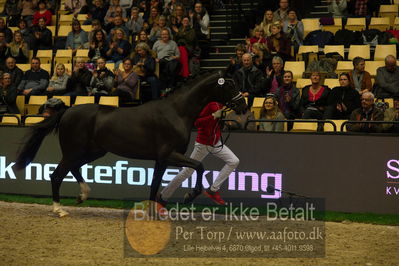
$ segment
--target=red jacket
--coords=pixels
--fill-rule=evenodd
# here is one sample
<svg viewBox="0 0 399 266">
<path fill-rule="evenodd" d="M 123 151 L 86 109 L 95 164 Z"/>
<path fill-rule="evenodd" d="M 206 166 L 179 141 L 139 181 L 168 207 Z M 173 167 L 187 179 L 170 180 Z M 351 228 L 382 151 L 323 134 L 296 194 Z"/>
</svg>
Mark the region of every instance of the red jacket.
<svg viewBox="0 0 399 266">
<path fill-rule="evenodd" d="M 198 130 L 197 139 L 196 137 L 196 142 L 206 145 L 215 145 L 219 141 L 221 134 L 220 126 L 218 122 L 220 119 L 215 119 L 211 114 L 223 108 L 223 105 L 217 102 L 210 102 L 204 107 L 194 125 Z"/>
</svg>

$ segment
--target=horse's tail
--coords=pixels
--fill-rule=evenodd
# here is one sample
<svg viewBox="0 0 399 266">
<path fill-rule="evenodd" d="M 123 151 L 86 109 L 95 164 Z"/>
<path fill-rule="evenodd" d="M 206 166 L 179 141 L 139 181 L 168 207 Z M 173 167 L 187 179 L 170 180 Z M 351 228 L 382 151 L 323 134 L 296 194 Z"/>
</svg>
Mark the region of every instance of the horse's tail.
<svg viewBox="0 0 399 266">
<path fill-rule="evenodd" d="M 29 163 L 31 163 L 39 149 L 44 138 L 53 131 L 57 132 L 60 120 L 66 110 L 67 109 L 61 109 L 49 117 L 38 123 L 33 126 L 25 137 L 24 142 L 17 153 L 16 164 L 12 167 L 16 170 L 24 169 Z"/>
</svg>

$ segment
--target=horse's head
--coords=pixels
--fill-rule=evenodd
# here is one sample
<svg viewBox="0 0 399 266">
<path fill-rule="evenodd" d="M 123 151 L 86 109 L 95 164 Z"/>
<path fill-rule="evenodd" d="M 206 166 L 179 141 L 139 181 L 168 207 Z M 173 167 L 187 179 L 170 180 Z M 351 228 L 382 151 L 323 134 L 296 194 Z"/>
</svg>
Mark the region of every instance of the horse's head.
<svg viewBox="0 0 399 266">
<path fill-rule="evenodd" d="M 219 77 L 217 81 L 219 89 L 220 89 L 220 97 L 221 99 L 219 101 L 229 108 L 232 109 L 238 113 L 242 113 L 247 109 L 247 105 L 245 99 L 237 88 L 233 79 L 223 77 L 222 73 L 220 71 L 219 73 Z"/>
</svg>

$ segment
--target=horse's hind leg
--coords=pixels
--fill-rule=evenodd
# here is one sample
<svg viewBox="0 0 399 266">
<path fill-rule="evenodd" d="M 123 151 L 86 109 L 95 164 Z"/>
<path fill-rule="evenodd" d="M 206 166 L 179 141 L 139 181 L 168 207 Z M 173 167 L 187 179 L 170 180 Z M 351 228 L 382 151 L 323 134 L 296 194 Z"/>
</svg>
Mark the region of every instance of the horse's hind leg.
<svg viewBox="0 0 399 266">
<path fill-rule="evenodd" d="M 63 160 L 61 160 L 61 161 L 51 176 L 52 191 L 53 205 L 53 212 L 58 214 L 61 218 L 69 214 L 67 212 L 61 208 L 60 201 L 60 197 L 59 192 L 61 184 L 65 176 L 66 176 L 70 169 L 69 165 Z"/>
<path fill-rule="evenodd" d="M 87 200 L 88 197 L 91 190 L 87 183 L 84 180 L 79 170 L 79 167 L 72 170 L 71 171 L 71 172 L 78 182 L 80 187 L 80 193 L 77 198 L 77 203 L 79 204 L 86 200 Z"/>
<path fill-rule="evenodd" d="M 150 199 L 151 201 L 155 201 L 156 197 L 160 184 L 162 180 L 163 175 L 167 167 L 167 165 L 159 162 L 160 161 L 156 161 L 155 166 L 152 183 L 151 184 Z"/>
</svg>

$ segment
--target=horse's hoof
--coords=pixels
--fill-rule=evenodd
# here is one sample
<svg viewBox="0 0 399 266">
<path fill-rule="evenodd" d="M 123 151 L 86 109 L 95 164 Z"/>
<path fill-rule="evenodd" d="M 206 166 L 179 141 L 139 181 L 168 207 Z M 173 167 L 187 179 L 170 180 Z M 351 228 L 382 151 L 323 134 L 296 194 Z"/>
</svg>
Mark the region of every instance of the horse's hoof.
<svg viewBox="0 0 399 266">
<path fill-rule="evenodd" d="M 80 183 L 81 192 L 79 196 L 80 196 L 81 201 L 83 201 L 87 200 L 89 195 L 91 191 L 90 187 L 85 183 Z"/>
<path fill-rule="evenodd" d="M 69 215 L 69 213 L 61 208 L 61 205 L 58 203 L 53 203 L 53 212 L 55 213 L 61 218 Z"/>
<path fill-rule="evenodd" d="M 84 202 L 83 201 L 81 197 L 81 195 L 78 195 L 76 200 L 76 204 L 80 204 Z"/>
</svg>

